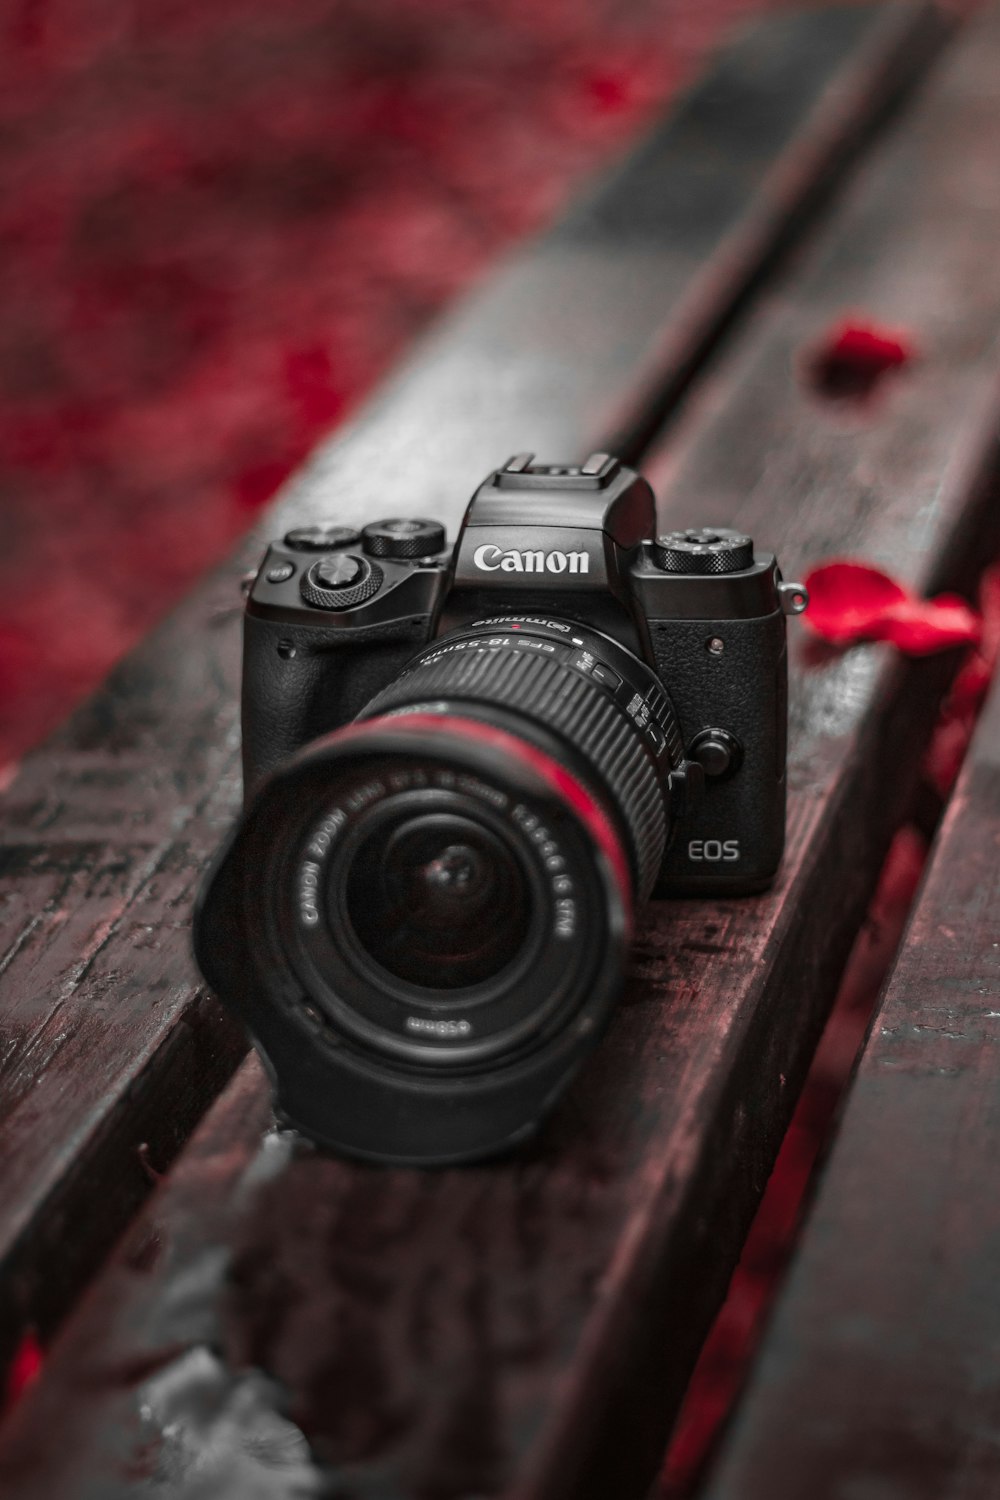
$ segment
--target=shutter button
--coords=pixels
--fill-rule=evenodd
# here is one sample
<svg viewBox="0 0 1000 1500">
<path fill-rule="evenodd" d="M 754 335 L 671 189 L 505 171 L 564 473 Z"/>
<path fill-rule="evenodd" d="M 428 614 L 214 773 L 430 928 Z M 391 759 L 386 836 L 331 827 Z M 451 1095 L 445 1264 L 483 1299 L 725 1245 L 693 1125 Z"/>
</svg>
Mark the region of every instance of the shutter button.
<svg viewBox="0 0 1000 1500">
<path fill-rule="evenodd" d="M 326 559 L 315 565 L 311 571 L 312 581 L 320 586 L 334 590 L 351 586 L 357 582 L 364 568 L 362 560 L 350 554 L 340 554 Z"/>
<path fill-rule="evenodd" d="M 315 562 L 302 579 L 300 589 L 303 599 L 315 608 L 342 610 L 352 608 L 364 602 L 378 592 L 384 577 L 382 569 L 366 559 L 350 553 L 337 553 Z"/>
</svg>

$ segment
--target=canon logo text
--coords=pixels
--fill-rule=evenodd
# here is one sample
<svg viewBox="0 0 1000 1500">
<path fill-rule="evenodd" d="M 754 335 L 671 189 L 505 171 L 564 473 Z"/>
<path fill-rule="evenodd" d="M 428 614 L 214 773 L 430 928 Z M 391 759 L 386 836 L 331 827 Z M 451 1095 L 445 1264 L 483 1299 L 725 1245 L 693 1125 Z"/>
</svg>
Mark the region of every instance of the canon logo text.
<svg viewBox="0 0 1000 1500">
<path fill-rule="evenodd" d="M 473 555 L 474 564 L 479 570 L 490 571 L 499 570 L 518 573 L 585 574 L 589 572 L 589 555 L 583 551 L 564 552 L 557 550 L 546 552 L 539 550 L 529 551 L 504 550 L 494 544 L 483 544 L 476 549 Z"/>
</svg>

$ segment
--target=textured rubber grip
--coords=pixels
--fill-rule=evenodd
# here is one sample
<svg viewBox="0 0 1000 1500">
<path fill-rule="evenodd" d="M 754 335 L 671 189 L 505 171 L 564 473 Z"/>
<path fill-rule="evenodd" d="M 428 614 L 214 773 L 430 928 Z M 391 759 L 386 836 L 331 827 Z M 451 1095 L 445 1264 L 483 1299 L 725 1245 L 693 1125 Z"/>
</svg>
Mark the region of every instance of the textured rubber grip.
<svg viewBox="0 0 1000 1500">
<path fill-rule="evenodd" d="M 502 648 L 469 640 L 463 649 L 417 664 L 367 705 L 362 718 L 413 708 L 426 712 L 449 712 L 456 703 L 476 706 L 478 714 L 488 719 L 491 704 L 516 712 L 524 721 L 524 738 L 531 743 L 533 725 L 541 725 L 565 743 L 574 762 L 584 761 L 591 790 L 603 795 L 620 822 L 631 860 L 639 900 L 646 900 L 661 869 L 668 829 L 664 792 L 652 757 L 632 719 L 614 699 L 578 671 L 535 650 L 516 644 Z"/>
</svg>

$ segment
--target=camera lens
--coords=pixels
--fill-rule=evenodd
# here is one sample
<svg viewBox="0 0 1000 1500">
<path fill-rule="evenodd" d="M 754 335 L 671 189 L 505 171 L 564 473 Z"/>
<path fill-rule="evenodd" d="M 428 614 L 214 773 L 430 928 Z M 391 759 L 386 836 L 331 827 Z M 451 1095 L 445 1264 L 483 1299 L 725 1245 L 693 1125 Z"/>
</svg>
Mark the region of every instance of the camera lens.
<svg viewBox="0 0 1000 1500">
<path fill-rule="evenodd" d="M 575 622 L 527 616 L 486 621 L 443 637 L 412 660 L 354 722 L 306 746 L 262 784 L 207 888 L 197 928 L 199 962 L 238 996 L 278 1087 L 281 1111 L 316 1138 L 364 1155 L 415 1162 L 463 1160 L 503 1148 L 528 1134 L 601 1034 L 621 985 L 635 906 L 651 893 L 669 832 L 669 777 L 683 759 L 679 731 L 670 702 L 652 671 L 622 646 Z"/>
<path fill-rule="evenodd" d="M 643 663 L 610 639 L 571 622 L 528 618 L 486 622 L 442 639 L 421 655 L 363 711 L 363 719 L 387 713 L 399 715 L 430 705 L 434 713 L 459 710 L 492 723 L 511 723 L 520 739 L 544 749 L 562 763 L 575 768 L 582 779 L 608 801 L 629 853 L 636 898 L 645 900 L 661 866 L 667 831 L 663 789 L 668 775 L 681 761 L 681 744 L 675 713 L 658 679 Z"/>
<path fill-rule="evenodd" d="M 270 995 L 315 1030 L 319 1047 L 351 1045 L 388 1066 L 474 1073 L 593 1032 L 608 1013 L 620 980 L 633 907 L 648 896 L 661 863 L 668 831 L 667 780 L 681 758 L 680 735 L 670 703 L 654 674 L 623 647 L 573 622 L 526 618 L 483 623 L 445 637 L 420 654 L 354 723 L 307 747 L 272 778 L 247 814 L 242 859 L 249 881 L 244 920 Z"/>
<path fill-rule="evenodd" d="M 345 898 L 348 917 L 360 944 L 375 965 L 408 984 L 449 992 L 488 981 L 506 969 L 525 943 L 530 926 L 529 885 L 514 847 L 470 817 L 437 812 L 388 821 L 369 833 L 354 856 L 346 876 Z"/>
</svg>

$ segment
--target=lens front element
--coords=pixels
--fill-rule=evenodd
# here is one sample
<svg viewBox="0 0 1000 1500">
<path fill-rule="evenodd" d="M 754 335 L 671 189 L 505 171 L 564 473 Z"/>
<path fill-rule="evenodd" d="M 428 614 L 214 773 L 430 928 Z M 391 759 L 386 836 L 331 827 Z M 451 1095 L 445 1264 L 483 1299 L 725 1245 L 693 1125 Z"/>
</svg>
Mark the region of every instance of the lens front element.
<svg viewBox="0 0 1000 1500">
<path fill-rule="evenodd" d="M 530 928 L 529 882 L 522 862 L 510 842 L 468 815 L 427 812 L 412 817 L 384 819 L 365 837 L 350 863 L 346 878 L 346 908 L 355 935 L 373 964 L 408 984 L 450 992 L 496 978 L 522 950 Z"/>
<path fill-rule="evenodd" d="M 555 762 L 503 729 L 451 716 L 417 714 L 361 722 L 327 741 L 326 793 L 300 786 L 300 808 L 317 807 L 266 880 L 286 897 L 278 906 L 274 945 L 285 953 L 318 1015 L 328 1019 L 332 1036 L 349 1035 L 376 1052 L 424 1065 L 467 1067 L 516 1050 L 554 1025 L 564 1025 L 588 1000 L 597 976 L 612 959 L 625 934 L 631 908 L 630 873 L 619 837 L 600 805 Z"/>
</svg>

